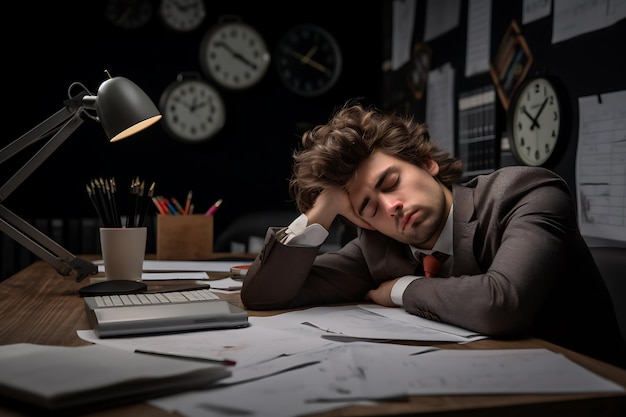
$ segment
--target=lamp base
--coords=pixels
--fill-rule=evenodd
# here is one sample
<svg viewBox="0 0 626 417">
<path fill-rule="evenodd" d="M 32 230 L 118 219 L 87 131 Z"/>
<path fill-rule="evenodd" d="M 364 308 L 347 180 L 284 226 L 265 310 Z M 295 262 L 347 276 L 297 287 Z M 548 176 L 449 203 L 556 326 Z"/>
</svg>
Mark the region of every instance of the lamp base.
<svg viewBox="0 0 626 417">
<path fill-rule="evenodd" d="M 139 281 L 125 280 L 109 280 L 88 285 L 79 290 L 79 294 L 81 297 L 90 296 L 115 295 L 124 294 L 128 294 L 144 292 L 148 289 L 145 283 Z"/>
</svg>

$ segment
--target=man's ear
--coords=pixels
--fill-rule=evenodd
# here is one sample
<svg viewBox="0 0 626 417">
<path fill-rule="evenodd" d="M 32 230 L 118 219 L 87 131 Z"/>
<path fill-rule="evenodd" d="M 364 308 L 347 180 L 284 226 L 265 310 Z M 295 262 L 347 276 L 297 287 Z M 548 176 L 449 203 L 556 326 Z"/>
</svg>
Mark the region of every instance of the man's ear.
<svg viewBox="0 0 626 417">
<path fill-rule="evenodd" d="M 433 159 L 428 159 L 426 163 L 426 166 L 427 170 L 431 175 L 431 176 L 435 177 L 439 174 L 440 168 L 437 162 Z"/>
</svg>

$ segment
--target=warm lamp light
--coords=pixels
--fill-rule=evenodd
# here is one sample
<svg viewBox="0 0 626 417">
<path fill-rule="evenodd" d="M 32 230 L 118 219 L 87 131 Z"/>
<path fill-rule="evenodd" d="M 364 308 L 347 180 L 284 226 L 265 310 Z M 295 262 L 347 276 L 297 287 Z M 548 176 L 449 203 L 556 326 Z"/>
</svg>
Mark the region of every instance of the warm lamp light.
<svg viewBox="0 0 626 417">
<path fill-rule="evenodd" d="M 0 151 L 0 165 L 30 145 L 51 135 L 47 142 L 0 188 L 0 230 L 42 259 L 48 262 L 62 275 L 69 275 L 74 269 L 77 273 L 76 280 L 80 282 L 86 277 L 98 273 L 97 266 L 91 262 L 78 258 L 30 224 L 22 219 L 2 205 L 3 201 L 82 124 L 84 116 L 100 122 L 110 141 L 121 140 L 142 130 L 155 123 L 162 117 L 152 100 L 134 82 L 122 77 L 108 78 L 100 86 L 96 95 L 91 94 L 81 83 L 73 83 L 68 90 L 68 99 L 63 103 L 65 107 L 11 143 Z M 81 86 L 82 92 L 72 95 L 70 90 L 76 86 Z"/>
</svg>

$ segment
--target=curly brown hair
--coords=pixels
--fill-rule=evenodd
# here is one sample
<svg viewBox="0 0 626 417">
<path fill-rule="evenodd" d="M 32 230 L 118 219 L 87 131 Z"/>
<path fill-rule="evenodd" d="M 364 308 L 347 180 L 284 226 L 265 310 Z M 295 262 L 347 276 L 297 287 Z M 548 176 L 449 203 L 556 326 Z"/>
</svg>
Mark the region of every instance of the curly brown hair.
<svg viewBox="0 0 626 417">
<path fill-rule="evenodd" d="M 449 187 L 461 177 L 463 171 L 461 161 L 431 142 L 427 123 L 417 123 L 412 116 L 396 114 L 384 114 L 376 108 L 366 108 L 359 103 L 348 102 L 339 108 L 327 124 L 319 125 L 304 133 L 301 140 L 301 148 L 293 152 L 293 174 L 289 184 L 289 192 L 294 199 L 300 212 L 308 211 L 322 190 L 328 187 L 337 187 L 344 188 L 353 175 L 359 165 L 377 150 L 424 168 L 429 159 L 435 160 L 441 169 L 437 177 L 444 185 Z"/>
</svg>

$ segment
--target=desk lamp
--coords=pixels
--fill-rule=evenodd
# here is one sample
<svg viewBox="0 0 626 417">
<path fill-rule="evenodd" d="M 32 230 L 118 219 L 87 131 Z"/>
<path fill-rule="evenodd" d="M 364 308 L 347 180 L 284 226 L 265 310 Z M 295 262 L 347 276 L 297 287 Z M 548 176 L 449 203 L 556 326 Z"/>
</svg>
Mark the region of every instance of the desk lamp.
<svg viewBox="0 0 626 417">
<path fill-rule="evenodd" d="M 162 117 L 154 103 L 135 83 L 123 77 L 112 77 L 106 72 L 108 78 L 99 87 L 96 95 L 91 94 L 81 83 L 72 83 L 68 89 L 68 97 L 62 109 L 11 143 L 0 151 L 0 164 L 32 144 L 50 136 L 48 140 L 0 189 L 0 230 L 42 259 L 49 263 L 62 275 L 70 275 L 74 269 L 77 273 L 76 281 L 80 282 L 85 278 L 98 272 L 97 266 L 93 263 L 77 257 L 1 204 L 4 200 L 84 122 L 84 116 L 100 122 L 110 142 L 121 140 L 142 130 L 155 123 Z M 71 90 L 79 86 L 81 91 L 73 96 Z"/>
</svg>

